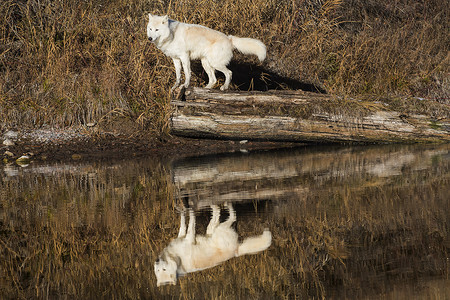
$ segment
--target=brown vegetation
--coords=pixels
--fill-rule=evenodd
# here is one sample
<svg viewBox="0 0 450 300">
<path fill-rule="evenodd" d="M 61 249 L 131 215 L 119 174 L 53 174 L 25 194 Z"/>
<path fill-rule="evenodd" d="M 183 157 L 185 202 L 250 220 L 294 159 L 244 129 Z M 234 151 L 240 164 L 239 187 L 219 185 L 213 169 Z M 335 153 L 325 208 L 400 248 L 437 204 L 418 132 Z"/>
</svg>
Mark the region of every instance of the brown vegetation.
<svg viewBox="0 0 450 300">
<path fill-rule="evenodd" d="M 447 104 L 449 100 L 449 50 L 448 19 L 450 7 L 443 0 L 421 1 L 406 0 L 402 1 L 318 0 L 292 1 L 285 0 L 225 1 L 97 1 L 4 0 L 0 5 L 0 128 L 16 126 L 26 127 L 83 125 L 92 122 L 104 124 L 118 117 L 129 118 L 150 132 L 159 133 L 166 131 L 168 122 L 168 89 L 174 81 L 174 72 L 170 61 L 145 38 L 146 13 L 169 14 L 171 18 L 186 22 L 202 24 L 229 34 L 259 38 L 268 46 L 268 58 L 254 78 L 246 78 L 248 82 L 271 82 L 281 88 L 290 86 L 284 82 L 275 80 L 278 76 L 313 85 L 330 93 L 349 94 L 373 93 L 383 95 L 395 93 L 431 98 Z M 256 60 L 236 54 L 234 65 L 257 65 Z M 195 74 L 192 85 L 204 85 L 204 74 L 200 71 Z"/>
</svg>

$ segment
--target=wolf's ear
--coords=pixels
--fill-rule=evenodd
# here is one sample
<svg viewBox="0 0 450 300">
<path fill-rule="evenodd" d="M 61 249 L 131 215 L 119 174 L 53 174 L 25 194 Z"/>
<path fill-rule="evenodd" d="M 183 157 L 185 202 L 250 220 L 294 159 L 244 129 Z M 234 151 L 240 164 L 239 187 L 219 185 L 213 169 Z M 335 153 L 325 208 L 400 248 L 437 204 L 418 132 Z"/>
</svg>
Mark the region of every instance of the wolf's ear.
<svg viewBox="0 0 450 300">
<path fill-rule="evenodd" d="M 152 15 L 151 13 L 148 13 L 149 20 L 151 20 L 153 16 Z"/>
<path fill-rule="evenodd" d="M 168 16 L 166 15 L 163 17 L 162 24 L 166 24 L 168 21 Z"/>
</svg>

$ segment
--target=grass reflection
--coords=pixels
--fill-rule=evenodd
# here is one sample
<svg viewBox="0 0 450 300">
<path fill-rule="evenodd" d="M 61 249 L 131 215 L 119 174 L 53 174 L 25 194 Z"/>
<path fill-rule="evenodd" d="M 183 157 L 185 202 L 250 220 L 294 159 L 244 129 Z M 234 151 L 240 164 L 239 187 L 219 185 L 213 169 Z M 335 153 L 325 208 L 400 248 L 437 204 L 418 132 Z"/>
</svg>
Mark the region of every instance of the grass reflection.
<svg viewBox="0 0 450 300">
<path fill-rule="evenodd" d="M 174 200 L 179 193 L 172 179 L 174 172 L 169 165 L 152 160 L 52 166 L 46 169 L 19 169 L 10 177 L 3 171 L 0 182 L 0 298 L 165 298 L 240 298 L 369 297 L 373 295 L 386 295 L 394 298 L 421 295 L 425 297 L 440 297 L 447 293 L 449 269 L 450 179 L 450 165 L 447 146 L 416 147 L 354 148 L 335 150 L 304 150 L 294 153 L 295 158 L 284 153 L 269 153 L 270 159 L 289 162 L 288 175 L 280 178 L 259 178 L 260 184 L 279 186 L 284 191 L 294 187 L 296 191 L 276 199 L 253 199 L 248 204 L 236 203 L 238 218 L 236 230 L 243 237 L 260 234 L 266 226 L 272 231 L 272 246 L 261 254 L 234 258 L 219 266 L 183 277 L 177 286 L 156 287 L 153 264 L 159 253 L 177 234 L 179 223 Z M 267 154 L 244 156 L 254 159 L 246 164 L 255 170 L 256 160 L 267 162 Z M 220 174 L 237 173 L 227 157 L 227 165 L 222 167 Z M 207 214 L 198 216 L 200 226 L 208 222 Z M 250 214 L 244 213 L 243 206 L 254 211 Z M 209 182 L 209 189 L 215 189 L 214 184 Z M 190 164 L 193 173 L 197 166 Z M 239 160 L 236 165 L 246 165 Z M 225 187 L 222 180 L 218 187 Z"/>
<path fill-rule="evenodd" d="M 170 177 L 165 167 L 157 163 L 149 161 L 145 165 L 138 162 L 104 165 L 78 165 L 66 170 L 54 166 L 52 173 L 30 174 L 25 173 L 16 178 L 2 177 L 1 184 L 0 234 L 1 248 L 1 294 L 9 298 L 47 297 L 47 296 L 92 298 L 99 297 L 135 298 L 156 296 L 159 291 L 147 288 L 153 281 L 151 262 L 156 247 L 155 241 L 164 240 L 164 232 L 170 229 L 170 223 L 175 221 L 171 211 L 171 202 Z"/>
</svg>

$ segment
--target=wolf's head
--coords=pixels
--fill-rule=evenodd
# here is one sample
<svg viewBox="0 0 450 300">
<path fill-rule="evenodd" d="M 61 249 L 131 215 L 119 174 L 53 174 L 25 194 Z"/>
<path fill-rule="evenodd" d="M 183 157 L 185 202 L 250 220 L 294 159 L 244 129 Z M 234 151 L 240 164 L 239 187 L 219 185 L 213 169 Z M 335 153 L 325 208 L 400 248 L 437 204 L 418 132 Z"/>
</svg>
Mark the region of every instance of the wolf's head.
<svg viewBox="0 0 450 300">
<path fill-rule="evenodd" d="M 166 258 L 159 257 L 155 263 L 154 265 L 154 269 L 157 280 L 157 287 L 161 286 L 162 285 L 170 284 L 174 285 L 176 284 L 177 276 L 177 264 L 175 260 L 169 257 L 164 257 Z"/>
<path fill-rule="evenodd" d="M 167 15 L 165 16 L 161 16 L 153 15 L 149 14 L 149 21 L 147 27 L 147 35 L 150 41 L 155 42 L 164 40 L 170 36 L 169 20 Z"/>
</svg>

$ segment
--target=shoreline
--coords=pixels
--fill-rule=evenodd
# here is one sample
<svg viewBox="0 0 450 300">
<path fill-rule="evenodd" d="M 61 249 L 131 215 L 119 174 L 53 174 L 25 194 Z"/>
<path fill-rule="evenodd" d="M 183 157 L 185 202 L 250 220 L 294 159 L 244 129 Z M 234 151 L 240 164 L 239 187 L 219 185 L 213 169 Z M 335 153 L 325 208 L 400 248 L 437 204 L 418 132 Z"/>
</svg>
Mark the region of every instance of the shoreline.
<svg viewBox="0 0 450 300">
<path fill-rule="evenodd" d="M 187 138 L 168 135 L 159 138 L 139 130 L 133 134 L 129 134 L 90 129 L 83 127 L 79 128 L 53 129 L 49 128 L 43 129 L 16 130 L 10 129 L 0 134 L 0 156 L 4 164 L 14 163 L 21 157 L 27 157 L 29 161 L 49 162 L 53 161 L 121 159 L 149 156 L 157 158 L 179 157 L 218 153 L 245 152 L 253 150 L 265 150 L 281 148 L 289 148 L 301 146 L 301 143 L 289 143 L 253 141 L 216 140 Z"/>
</svg>

